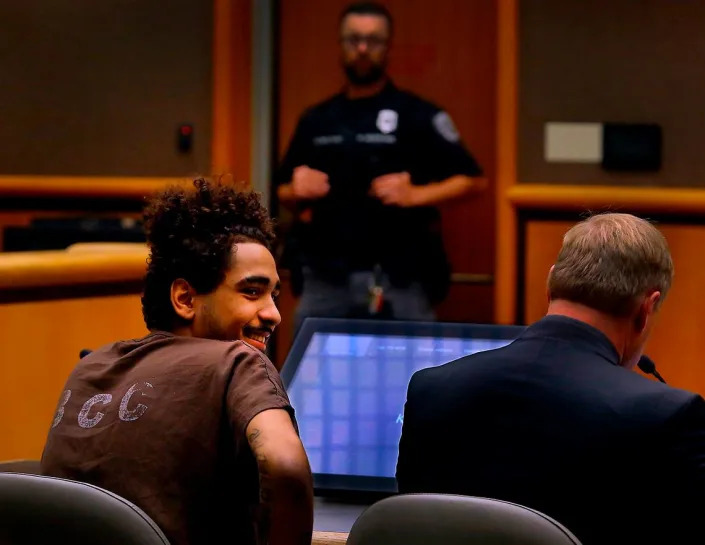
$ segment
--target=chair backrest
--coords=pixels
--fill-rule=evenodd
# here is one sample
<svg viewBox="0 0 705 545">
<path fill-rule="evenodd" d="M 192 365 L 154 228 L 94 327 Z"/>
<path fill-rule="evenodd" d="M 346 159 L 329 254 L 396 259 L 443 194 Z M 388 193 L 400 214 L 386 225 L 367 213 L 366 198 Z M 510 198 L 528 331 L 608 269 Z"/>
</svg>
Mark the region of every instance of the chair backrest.
<svg viewBox="0 0 705 545">
<path fill-rule="evenodd" d="M 434 494 L 405 494 L 384 499 L 372 505 L 354 522 L 346 545 L 426 545 L 431 544 L 454 545 L 580 545 L 579 540 L 561 524 L 540 512 L 520 505 L 498 500 L 465 496 Z"/>
<path fill-rule="evenodd" d="M 62 544 L 85 545 L 98 543 L 102 545 L 168 545 L 168 540 L 157 526 L 141 509 L 117 495 L 96 486 L 64 479 L 43 476 L 14 473 L 0 473 L 0 543 L 15 545 Z"/>
</svg>

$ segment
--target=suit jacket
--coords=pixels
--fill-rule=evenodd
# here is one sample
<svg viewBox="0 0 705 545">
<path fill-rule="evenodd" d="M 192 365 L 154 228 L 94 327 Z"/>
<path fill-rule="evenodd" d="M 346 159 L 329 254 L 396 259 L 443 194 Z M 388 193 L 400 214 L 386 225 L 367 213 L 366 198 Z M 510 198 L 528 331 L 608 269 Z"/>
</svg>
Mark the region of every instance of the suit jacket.
<svg viewBox="0 0 705 545">
<path fill-rule="evenodd" d="M 703 542 L 705 537 L 705 403 L 700 396 L 661 384 L 618 366 L 618 353 L 604 334 L 581 321 L 550 315 L 526 329 L 514 343 L 500 349 L 474 354 L 439 367 L 425 369 L 415 373 L 409 385 L 397 469 L 398 491 L 452 493 L 502 499 L 538 509 L 567 526 L 585 545 L 663 543 Z"/>
</svg>

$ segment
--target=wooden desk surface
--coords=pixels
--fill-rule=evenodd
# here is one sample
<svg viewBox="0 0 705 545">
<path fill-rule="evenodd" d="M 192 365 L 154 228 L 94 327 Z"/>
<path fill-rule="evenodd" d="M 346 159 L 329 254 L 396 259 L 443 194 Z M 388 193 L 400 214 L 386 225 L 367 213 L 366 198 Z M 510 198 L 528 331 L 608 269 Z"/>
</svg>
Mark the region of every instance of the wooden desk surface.
<svg viewBox="0 0 705 545">
<path fill-rule="evenodd" d="M 346 543 L 349 534 L 345 533 L 331 532 L 322 532 L 314 531 L 312 538 L 312 545 L 341 545 Z"/>
</svg>

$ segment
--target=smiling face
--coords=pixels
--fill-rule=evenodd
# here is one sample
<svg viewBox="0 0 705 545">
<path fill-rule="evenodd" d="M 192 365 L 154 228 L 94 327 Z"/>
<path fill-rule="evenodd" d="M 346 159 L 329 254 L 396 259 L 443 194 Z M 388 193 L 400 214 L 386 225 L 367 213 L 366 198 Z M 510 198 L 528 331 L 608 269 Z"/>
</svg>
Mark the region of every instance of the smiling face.
<svg viewBox="0 0 705 545">
<path fill-rule="evenodd" d="M 222 340 L 241 340 L 260 350 L 264 350 L 269 336 L 282 319 L 275 302 L 279 293 L 280 283 L 274 259 L 268 249 L 258 243 L 252 242 L 234 244 L 230 268 L 226 272 L 224 280 L 210 293 L 192 295 L 193 305 L 193 320 L 190 328 L 194 336 Z"/>
</svg>

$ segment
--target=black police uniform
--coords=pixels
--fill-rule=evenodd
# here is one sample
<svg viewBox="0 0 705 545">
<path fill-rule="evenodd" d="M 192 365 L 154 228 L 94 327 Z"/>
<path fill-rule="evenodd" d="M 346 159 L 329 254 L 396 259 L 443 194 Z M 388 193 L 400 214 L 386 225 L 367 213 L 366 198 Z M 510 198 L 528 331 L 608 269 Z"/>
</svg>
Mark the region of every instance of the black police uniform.
<svg viewBox="0 0 705 545">
<path fill-rule="evenodd" d="M 333 284 L 343 285 L 351 272 L 370 270 L 378 263 L 395 287 L 403 287 L 419 281 L 432 301 L 445 296 L 450 273 L 440 235 L 440 215 L 435 207 L 403 207 L 385 205 L 369 194 L 372 180 L 381 175 L 406 171 L 410 173 L 412 184 L 423 185 L 455 175 L 479 176 L 482 170 L 463 145 L 449 116 L 435 105 L 388 83 L 380 93 L 371 97 L 350 100 L 342 93 L 308 109 L 302 116 L 275 179 L 277 185 L 290 183 L 294 168 L 303 165 L 325 172 L 329 176 L 330 190 L 325 197 L 299 205 L 311 210 L 311 222 L 297 224 L 289 237 L 289 255 L 293 252 L 301 265 L 309 267 L 319 277 Z"/>
</svg>

